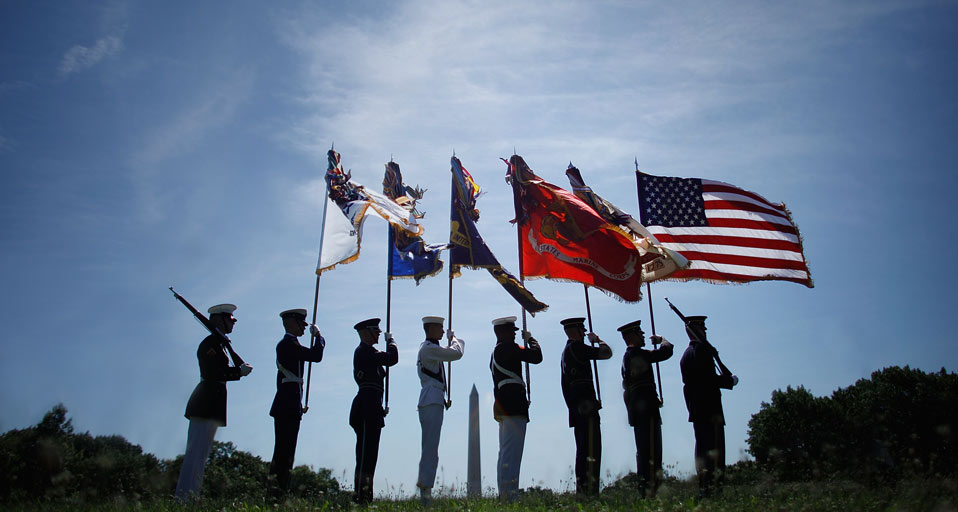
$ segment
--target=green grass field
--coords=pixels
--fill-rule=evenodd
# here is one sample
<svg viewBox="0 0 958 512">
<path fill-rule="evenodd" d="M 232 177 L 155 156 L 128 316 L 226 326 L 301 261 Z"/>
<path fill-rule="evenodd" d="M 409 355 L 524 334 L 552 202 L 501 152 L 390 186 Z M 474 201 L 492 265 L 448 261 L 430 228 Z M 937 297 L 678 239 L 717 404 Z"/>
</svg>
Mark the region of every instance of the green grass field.
<svg viewBox="0 0 958 512">
<path fill-rule="evenodd" d="M 426 510 L 475 512 L 512 511 L 883 511 L 925 511 L 944 512 L 958 510 L 958 486 L 955 479 L 915 479 L 874 487 L 843 481 L 779 484 L 771 482 L 727 485 L 723 495 L 698 502 L 694 499 L 695 487 L 693 480 L 672 480 L 663 485 L 657 498 L 642 500 L 631 489 L 611 487 L 604 489 L 600 497 L 593 499 L 579 499 L 571 494 L 561 494 L 545 489 L 526 489 L 516 503 L 502 503 L 491 497 L 476 499 L 453 497 L 437 497 Z M 253 502 L 205 501 L 192 506 L 183 506 L 172 501 L 130 502 L 118 501 L 96 504 L 40 503 L 3 506 L 4 510 L 21 511 L 56 510 L 75 511 L 217 511 L 302 511 L 347 510 L 402 511 L 425 510 L 417 499 L 381 499 L 366 507 L 359 507 L 349 502 L 345 492 L 330 501 L 291 500 L 280 503 Z"/>
</svg>

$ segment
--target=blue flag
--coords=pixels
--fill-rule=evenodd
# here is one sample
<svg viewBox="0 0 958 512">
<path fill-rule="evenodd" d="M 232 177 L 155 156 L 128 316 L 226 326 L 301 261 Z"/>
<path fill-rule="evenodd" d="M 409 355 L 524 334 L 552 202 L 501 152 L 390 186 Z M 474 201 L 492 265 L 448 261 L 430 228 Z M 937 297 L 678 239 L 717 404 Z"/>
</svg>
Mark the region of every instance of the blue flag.
<svg viewBox="0 0 958 512">
<path fill-rule="evenodd" d="M 390 278 L 414 278 L 417 284 L 424 278 L 440 273 L 443 267 L 443 262 L 439 257 L 441 250 L 446 248 L 446 244 L 426 244 L 422 238 L 396 226 L 391 225 L 389 233 L 390 259 L 388 273 Z M 421 199 L 425 190 L 406 186 L 403 182 L 399 165 L 394 162 L 388 162 L 383 182 L 385 195 L 413 214 L 416 219 L 421 218 L 425 215 L 416 209 L 416 200 Z"/>
<path fill-rule="evenodd" d="M 454 156 L 451 159 L 452 185 L 452 199 L 450 233 L 450 268 L 453 276 L 459 276 L 461 267 L 476 269 L 486 269 L 523 308 L 533 314 L 547 309 L 548 305 L 539 301 L 524 287 L 520 281 L 500 264 L 483 240 L 475 224 L 479 217 L 479 213 L 475 206 L 480 189 L 469 173 L 463 168 L 459 159 Z"/>
</svg>

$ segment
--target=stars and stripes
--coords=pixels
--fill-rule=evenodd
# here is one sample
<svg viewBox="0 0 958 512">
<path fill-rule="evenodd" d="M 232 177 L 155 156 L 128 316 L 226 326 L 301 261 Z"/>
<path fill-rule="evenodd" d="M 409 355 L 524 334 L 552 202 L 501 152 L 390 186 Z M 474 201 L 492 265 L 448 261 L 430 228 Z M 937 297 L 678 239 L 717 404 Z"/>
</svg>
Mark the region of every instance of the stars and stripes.
<svg viewBox="0 0 958 512">
<path fill-rule="evenodd" d="M 764 280 L 786 280 L 814 287 L 804 255 L 800 234 L 784 204 L 775 204 L 756 194 L 723 182 L 694 178 L 658 177 L 637 171 L 640 221 L 665 247 L 679 252 L 691 262 L 688 269 L 676 271 L 668 278 L 681 280 L 702 279 L 714 282 L 746 282 Z"/>
</svg>

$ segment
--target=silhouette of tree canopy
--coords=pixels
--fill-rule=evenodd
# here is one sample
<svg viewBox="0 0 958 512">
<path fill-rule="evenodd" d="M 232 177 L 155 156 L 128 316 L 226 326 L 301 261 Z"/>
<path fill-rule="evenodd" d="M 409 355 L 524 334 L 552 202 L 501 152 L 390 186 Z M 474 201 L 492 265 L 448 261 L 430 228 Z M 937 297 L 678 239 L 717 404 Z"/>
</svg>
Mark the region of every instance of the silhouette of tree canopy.
<svg viewBox="0 0 958 512">
<path fill-rule="evenodd" d="M 958 464 L 955 430 L 958 425 L 958 375 L 941 370 L 937 373 L 926 373 L 907 367 L 890 367 L 872 373 L 870 379 L 861 379 L 853 385 L 836 391 L 829 397 L 816 397 L 803 387 L 773 391 L 770 403 L 762 403 L 761 408 L 749 421 L 748 445 L 759 466 L 784 480 L 806 480 L 838 475 L 867 480 L 897 478 L 906 475 L 954 475 Z"/>
<path fill-rule="evenodd" d="M 56 404 L 36 426 L 20 430 L 12 430 L 0 435 L 0 503 L 35 502 L 40 501 L 80 503 L 89 503 L 162 499 L 172 496 L 182 462 L 182 455 L 172 460 L 160 460 L 118 435 L 92 436 L 88 433 L 76 434 L 64 404 Z M 215 500 L 242 500 L 248 502 L 266 502 L 268 463 L 250 453 L 239 450 L 231 443 L 214 442 L 204 479 L 203 496 Z M 328 468 L 315 472 L 304 465 L 293 469 L 291 496 L 346 503 L 348 498 Z"/>
</svg>

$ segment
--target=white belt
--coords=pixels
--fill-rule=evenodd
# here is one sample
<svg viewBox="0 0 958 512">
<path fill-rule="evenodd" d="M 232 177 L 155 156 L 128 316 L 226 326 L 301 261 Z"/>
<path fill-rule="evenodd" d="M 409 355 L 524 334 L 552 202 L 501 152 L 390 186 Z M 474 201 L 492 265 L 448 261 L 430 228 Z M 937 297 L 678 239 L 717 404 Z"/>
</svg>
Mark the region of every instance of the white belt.
<svg viewBox="0 0 958 512">
<path fill-rule="evenodd" d="M 281 382 L 281 383 L 285 383 L 292 382 L 301 384 L 303 383 L 303 379 L 290 371 L 280 364 L 279 360 L 277 358 L 276 363 L 278 370 L 285 376 Z"/>
<path fill-rule="evenodd" d="M 501 389 L 503 385 L 510 384 L 517 384 L 523 386 L 525 389 L 525 385 L 523 381 L 520 376 L 504 368 L 497 363 L 494 358 L 492 362 L 495 369 L 496 369 L 505 375 L 510 378 L 499 381 L 497 385 L 497 389 Z"/>
</svg>

